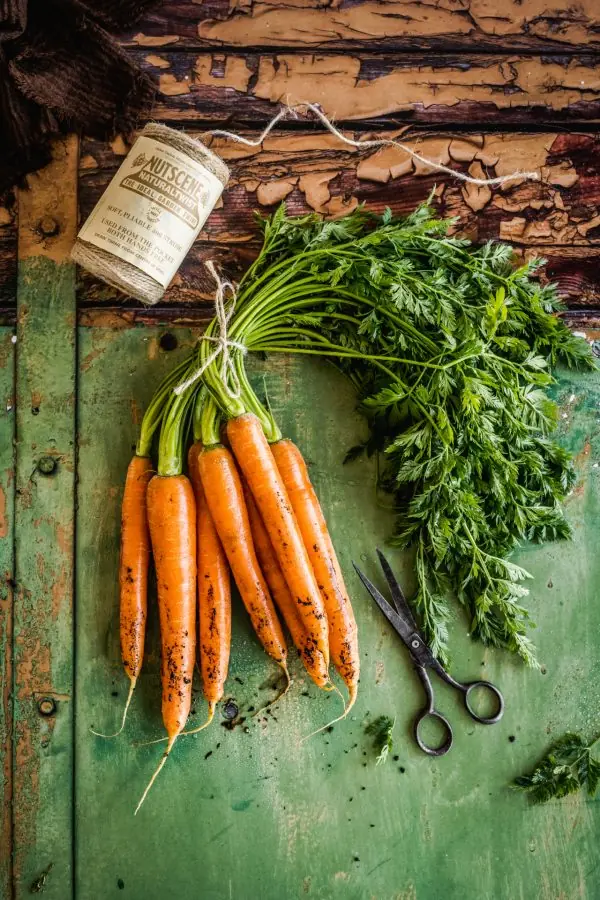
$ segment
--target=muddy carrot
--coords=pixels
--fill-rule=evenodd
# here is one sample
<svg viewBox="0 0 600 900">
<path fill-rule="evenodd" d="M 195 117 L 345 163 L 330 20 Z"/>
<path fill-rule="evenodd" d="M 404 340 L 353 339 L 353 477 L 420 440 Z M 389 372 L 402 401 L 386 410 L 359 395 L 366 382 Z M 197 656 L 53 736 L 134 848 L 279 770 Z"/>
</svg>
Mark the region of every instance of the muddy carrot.
<svg viewBox="0 0 600 900">
<path fill-rule="evenodd" d="M 168 740 L 167 747 L 136 809 L 137 813 L 170 753 L 178 737 L 183 731 L 190 711 L 196 647 L 196 585 L 197 563 L 196 505 L 191 481 L 182 474 L 183 460 L 183 440 L 189 407 L 193 399 L 193 390 L 183 395 L 171 397 L 162 423 L 159 448 L 158 474 L 151 479 L 147 493 L 148 521 L 156 572 L 161 645 L 162 716 Z"/>
<path fill-rule="evenodd" d="M 225 551 L 239 591 L 258 637 L 267 653 L 287 672 L 286 660 L 287 652 L 284 636 L 267 586 L 259 566 L 252 539 L 240 478 L 232 454 L 223 446 L 214 446 L 204 449 L 199 458 L 199 469 L 210 513 Z"/>
<path fill-rule="evenodd" d="M 310 479 L 306 464 L 297 446 L 291 440 L 281 440 L 271 444 L 271 450 L 284 483 L 302 535 L 326 608 L 329 626 L 329 643 L 331 660 L 349 689 L 349 702 L 345 713 L 353 706 L 357 693 L 360 668 L 356 621 L 337 557 L 318 498 Z"/>
<path fill-rule="evenodd" d="M 328 666 L 329 660 L 328 627 L 324 603 L 285 487 L 259 420 L 253 413 L 246 413 L 228 421 L 227 432 L 233 452 L 256 503 L 287 584 L 307 631 Z"/>
<path fill-rule="evenodd" d="M 173 386 L 191 362 L 187 360 L 164 378 L 152 399 L 143 417 L 135 454 L 128 467 L 122 504 L 121 523 L 121 543 L 119 573 L 120 613 L 120 637 L 121 651 L 125 672 L 130 681 L 128 694 L 119 729 L 112 734 L 105 734 L 92 730 L 95 735 L 108 738 L 117 736 L 123 731 L 134 690 L 142 668 L 146 629 L 148 570 L 150 555 L 150 538 L 147 520 L 146 491 L 154 469 L 150 458 L 153 437 L 160 424 Z"/>
<path fill-rule="evenodd" d="M 197 581 L 199 630 L 198 654 L 204 694 L 212 710 L 223 696 L 229 665 L 231 638 L 231 593 L 229 564 L 210 514 L 199 472 L 199 458 L 203 448 L 201 442 L 195 442 L 190 448 L 188 455 L 189 472 L 195 495 L 197 512 L 197 549 L 198 571 Z"/>
<path fill-rule="evenodd" d="M 314 682 L 320 687 L 325 688 L 329 683 L 328 668 L 324 658 L 317 650 L 313 640 L 307 633 L 302 619 L 294 602 L 276 557 L 269 537 L 257 507 L 248 487 L 244 483 L 244 494 L 249 517 L 251 530 L 257 556 L 261 569 L 274 600 L 288 628 L 294 644 L 299 651 L 304 665 Z"/>
</svg>

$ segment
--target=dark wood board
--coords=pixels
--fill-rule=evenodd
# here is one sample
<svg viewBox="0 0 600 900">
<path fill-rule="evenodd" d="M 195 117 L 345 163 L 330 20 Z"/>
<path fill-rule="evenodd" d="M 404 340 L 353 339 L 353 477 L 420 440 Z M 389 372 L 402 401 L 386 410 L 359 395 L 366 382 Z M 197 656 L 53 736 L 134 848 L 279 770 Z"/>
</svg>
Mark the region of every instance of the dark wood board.
<svg viewBox="0 0 600 900">
<path fill-rule="evenodd" d="M 200 3 L 171 0 L 144 18 L 128 35 L 131 45 L 194 47 L 239 46 L 262 47 L 267 46 L 315 49 L 332 47 L 345 49 L 368 48 L 403 50 L 417 48 L 506 51 L 558 50 L 580 46 L 600 48 L 600 10 L 596 0 L 582 0 L 569 6 L 549 0 L 444 0 L 430 4 L 422 0 L 262 0 L 204 0 Z"/>
</svg>

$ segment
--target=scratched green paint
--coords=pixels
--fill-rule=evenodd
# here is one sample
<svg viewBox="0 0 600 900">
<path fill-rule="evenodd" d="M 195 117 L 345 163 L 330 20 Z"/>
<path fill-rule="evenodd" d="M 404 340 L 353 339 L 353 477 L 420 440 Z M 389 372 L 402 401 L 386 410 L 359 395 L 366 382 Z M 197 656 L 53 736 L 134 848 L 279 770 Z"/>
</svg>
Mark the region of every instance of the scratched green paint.
<svg viewBox="0 0 600 900">
<path fill-rule="evenodd" d="M 126 691 L 118 650 L 117 567 L 120 491 L 136 433 L 132 411 L 144 406 L 161 374 L 189 344 L 190 332 L 179 330 L 180 349 L 170 354 L 158 349 L 159 328 L 79 329 L 79 494 L 76 639 L 76 900 L 125 897 L 135 900 L 229 900 L 316 898 L 320 900 L 514 900 L 599 899 L 600 804 L 581 797 L 536 809 L 506 788 L 511 778 L 531 766 L 551 738 L 566 729 L 598 729 L 600 555 L 597 546 L 600 523 L 600 378 L 570 376 L 562 380 L 559 395 L 566 417 L 560 420 L 564 441 L 578 455 L 579 483 L 567 506 L 576 531 L 573 543 L 523 549 L 517 556 L 536 576 L 529 605 L 540 624 L 536 638 L 545 672 L 531 672 L 507 657 L 488 652 L 468 639 L 464 621 L 454 623 L 455 674 L 463 679 L 485 675 L 500 684 L 506 696 L 506 717 L 493 729 L 473 725 L 447 690 L 439 689 L 439 704 L 455 724 L 456 744 L 446 759 L 432 760 L 418 753 L 410 737 L 410 724 L 422 698 L 403 649 L 357 583 L 350 564 L 354 558 L 377 579 L 372 550 L 389 533 L 390 513 L 374 499 L 372 463 L 341 464 L 344 453 L 363 433 L 350 386 L 327 364 L 283 358 L 253 367 L 258 387 L 266 380 L 270 401 L 283 428 L 304 449 L 348 578 L 360 628 L 363 673 L 358 703 L 349 720 L 301 745 L 298 740 L 339 711 L 337 698 L 318 694 L 294 663 L 296 680 L 290 694 L 268 718 L 248 719 L 244 726 L 228 732 L 218 722 L 203 734 L 181 741 L 137 819 L 132 814 L 161 749 L 133 744 L 161 736 L 156 611 L 152 601 L 146 664 L 124 737 L 108 742 L 89 735 L 89 725 L 110 730 L 117 725 Z M 245 710 L 273 696 L 267 684 L 275 670 L 257 644 L 238 602 L 235 609 L 231 672 L 227 692 Z M 396 715 L 396 758 L 377 768 L 364 724 L 381 713 Z M 396 554 L 394 563 L 410 585 L 410 566 Z M 206 709 L 198 697 L 194 721 L 201 721 Z"/>
<path fill-rule="evenodd" d="M 10 687 L 11 681 L 11 624 L 12 584 L 14 576 L 13 537 L 14 509 L 14 444 L 14 345 L 11 339 L 15 329 L 3 326 L 0 330 L 0 898 L 8 897 L 10 892 L 11 870 L 10 835 L 11 824 L 10 793 L 12 758 L 10 740 L 11 735 L 12 707 Z"/>
<path fill-rule="evenodd" d="M 72 605 L 75 454 L 75 267 L 40 258 L 21 263 L 18 282 L 16 395 L 17 399 L 16 450 L 14 649 L 14 739 L 13 858 L 15 900 L 30 896 L 33 883 L 53 864 L 45 887 L 44 900 L 67 900 L 71 895 L 72 869 L 72 742 L 73 728 L 72 678 L 73 628 Z M 41 716 L 37 704 L 45 697 L 55 699 L 56 713 L 48 717 Z M 37 468 L 41 457 L 51 457 L 57 465 L 54 473 L 46 476 Z"/>
</svg>

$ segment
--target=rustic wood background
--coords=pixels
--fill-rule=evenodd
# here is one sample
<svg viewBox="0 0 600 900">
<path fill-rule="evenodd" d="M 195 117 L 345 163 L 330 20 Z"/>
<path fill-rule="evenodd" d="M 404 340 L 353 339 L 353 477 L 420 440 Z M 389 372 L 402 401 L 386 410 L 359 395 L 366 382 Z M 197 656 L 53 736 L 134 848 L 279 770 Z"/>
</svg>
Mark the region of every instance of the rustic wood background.
<svg viewBox="0 0 600 900">
<path fill-rule="evenodd" d="M 127 50 L 160 81 L 154 117 L 197 134 L 217 126 L 256 135 L 284 101 L 314 100 L 351 135 L 400 134 L 426 156 L 475 175 L 502 175 L 518 169 L 535 169 L 542 175 L 542 183 L 515 183 L 495 189 L 470 187 L 412 162 L 400 150 L 354 151 L 308 120 L 287 121 L 257 151 L 217 140 L 214 145 L 232 167 L 233 178 L 222 202 L 181 269 L 165 299 L 171 313 L 209 297 L 210 289 L 202 262 L 214 257 L 234 274 L 244 268 L 256 250 L 253 210 L 268 211 L 284 198 L 294 213 L 312 209 L 333 217 L 363 201 L 376 210 L 389 205 L 397 212 L 408 211 L 434 188 L 442 213 L 460 216 L 460 229 L 476 240 L 498 238 L 511 241 L 523 255 L 544 255 L 547 275 L 557 280 L 575 321 L 595 322 L 600 308 L 600 2 L 588 0 L 561 9 L 545 0 L 442 0 L 434 5 L 417 0 L 207 0 L 203 3 L 168 0 L 123 39 Z M 128 149 L 124 137 L 109 144 L 82 140 L 79 186 L 81 218 L 86 216 Z M 8 318 L 14 305 L 16 274 L 16 215 L 14 203 L 0 209 L 0 305 Z M 79 294 L 82 316 L 86 307 L 138 307 L 82 274 Z"/>
</svg>

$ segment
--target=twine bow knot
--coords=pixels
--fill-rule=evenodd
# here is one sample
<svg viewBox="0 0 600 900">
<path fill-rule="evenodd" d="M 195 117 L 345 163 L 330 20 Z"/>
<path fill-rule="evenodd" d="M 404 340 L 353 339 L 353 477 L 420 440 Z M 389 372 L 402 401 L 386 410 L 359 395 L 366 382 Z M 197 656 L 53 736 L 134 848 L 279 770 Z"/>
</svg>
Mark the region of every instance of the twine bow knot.
<svg viewBox="0 0 600 900">
<path fill-rule="evenodd" d="M 206 266 L 215 281 L 217 286 L 215 294 L 215 308 L 219 331 L 218 335 L 203 335 L 201 340 L 216 343 L 215 348 L 201 366 L 197 369 L 182 383 L 173 390 L 176 395 L 180 395 L 196 382 L 220 355 L 220 379 L 225 391 L 231 399 L 238 399 L 241 395 L 241 386 L 235 364 L 230 351 L 233 348 L 245 355 L 248 350 L 243 344 L 228 337 L 228 329 L 230 321 L 235 311 L 237 296 L 236 290 L 232 282 L 226 279 L 221 279 L 212 261 L 208 260 Z M 226 308 L 226 294 L 229 290 L 231 297 L 230 303 Z"/>
</svg>

